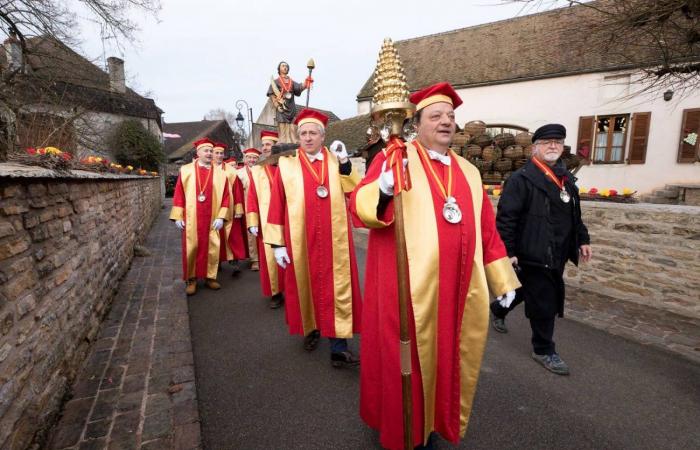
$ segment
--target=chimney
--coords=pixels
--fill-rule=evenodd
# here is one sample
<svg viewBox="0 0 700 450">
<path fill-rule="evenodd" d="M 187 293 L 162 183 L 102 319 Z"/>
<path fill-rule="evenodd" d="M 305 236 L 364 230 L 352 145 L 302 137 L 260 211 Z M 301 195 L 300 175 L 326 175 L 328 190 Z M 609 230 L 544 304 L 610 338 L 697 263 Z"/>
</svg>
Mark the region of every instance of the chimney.
<svg viewBox="0 0 700 450">
<path fill-rule="evenodd" d="M 3 43 L 5 51 L 8 68 L 9 71 L 13 71 L 21 69 L 23 56 L 22 51 L 21 44 L 14 31 L 10 31 L 9 36 Z"/>
<path fill-rule="evenodd" d="M 124 69 L 124 62 L 122 59 L 115 57 L 108 57 L 107 60 L 108 71 L 110 80 L 110 90 L 113 92 L 122 93 L 122 94 L 126 92 L 125 78 Z"/>
</svg>

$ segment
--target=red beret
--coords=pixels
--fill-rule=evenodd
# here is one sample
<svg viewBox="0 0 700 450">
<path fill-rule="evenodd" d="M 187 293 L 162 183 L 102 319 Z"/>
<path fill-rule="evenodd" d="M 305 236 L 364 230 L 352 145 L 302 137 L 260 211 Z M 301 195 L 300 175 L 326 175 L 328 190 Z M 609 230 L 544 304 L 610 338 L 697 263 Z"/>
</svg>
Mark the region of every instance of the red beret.
<svg viewBox="0 0 700 450">
<path fill-rule="evenodd" d="M 221 148 L 225 150 L 227 146 L 226 144 L 219 142 L 215 142 L 214 145 L 214 149 L 219 148 Z"/>
<path fill-rule="evenodd" d="M 262 140 L 266 140 L 266 139 L 274 141 L 278 141 L 278 133 L 274 131 L 262 130 L 260 134 L 261 141 Z"/>
<path fill-rule="evenodd" d="M 201 139 L 194 142 L 194 148 L 198 150 L 201 147 L 207 146 L 212 147 L 214 147 L 214 142 L 209 139 L 209 138 L 206 137 Z"/>
<path fill-rule="evenodd" d="M 460 97 L 450 84 L 446 82 L 442 82 L 423 89 L 410 95 L 410 102 L 416 104 L 416 110 L 418 111 L 432 104 L 440 102 L 445 102 L 451 104 L 455 109 L 463 103 Z"/>
<path fill-rule="evenodd" d="M 261 155 L 261 153 L 258 149 L 254 148 L 249 148 L 245 150 L 244 149 L 243 154 L 250 154 Z"/>
<path fill-rule="evenodd" d="M 299 112 L 295 119 L 294 123 L 298 126 L 302 125 L 309 122 L 316 123 L 320 125 L 325 128 L 328 122 L 328 117 L 318 111 L 306 108 Z"/>
</svg>

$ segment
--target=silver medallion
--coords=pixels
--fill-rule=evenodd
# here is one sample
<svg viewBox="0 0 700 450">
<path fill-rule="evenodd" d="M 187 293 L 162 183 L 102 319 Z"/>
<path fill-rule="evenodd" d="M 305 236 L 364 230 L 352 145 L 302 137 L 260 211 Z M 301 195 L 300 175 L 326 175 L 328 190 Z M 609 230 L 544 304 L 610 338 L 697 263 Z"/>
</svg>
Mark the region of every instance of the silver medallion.
<svg viewBox="0 0 700 450">
<path fill-rule="evenodd" d="M 329 194 L 327 189 L 323 186 L 318 186 L 316 190 L 317 196 L 320 198 L 326 198 L 328 195 Z"/>
<path fill-rule="evenodd" d="M 446 202 L 443 207 L 443 216 L 447 222 L 454 224 L 461 222 L 462 217 L 462 213 L 457 203 L 455 202 L 453 197 L 448 197 Z M 451 199 L 454 202 L 450 202 Z"/>
<path fill-rule="evenodd" d="M 560 199 L 565 203 L 569 203 L 570 199 L 570 194 L 564 189 L 563 188 L 560 192 Z"/>
<path fill-rule="evenodd" d="M 204 202 L 206 200 L 206 196 L 204 194 L 200 194 L 197 198 L 199 202 Z"/>
<path fill-rule="evenodd" d="M 284 97 L 287 99 L 291 99 L 292 97 L 292 93 L 290 92 L 286 92 L 288 93 L 285 93 Z"/>
</svg>

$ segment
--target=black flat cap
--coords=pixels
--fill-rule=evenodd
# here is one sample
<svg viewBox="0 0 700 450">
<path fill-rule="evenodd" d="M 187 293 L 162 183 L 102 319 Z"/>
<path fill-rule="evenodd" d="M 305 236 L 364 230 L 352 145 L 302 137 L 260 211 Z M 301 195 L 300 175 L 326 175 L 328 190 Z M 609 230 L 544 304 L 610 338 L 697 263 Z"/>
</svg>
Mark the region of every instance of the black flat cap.
<svg viewBox="0 0 700 450">
<path fill-rule="evenodd" d="M 543 139 L 564 139 L 566 136 L 566 129 L 563 125 L 559 124 L 547 124 L 538 128 L 533 135 L 532 140 L 533 143 L 538 140 Z"/>
</svg>

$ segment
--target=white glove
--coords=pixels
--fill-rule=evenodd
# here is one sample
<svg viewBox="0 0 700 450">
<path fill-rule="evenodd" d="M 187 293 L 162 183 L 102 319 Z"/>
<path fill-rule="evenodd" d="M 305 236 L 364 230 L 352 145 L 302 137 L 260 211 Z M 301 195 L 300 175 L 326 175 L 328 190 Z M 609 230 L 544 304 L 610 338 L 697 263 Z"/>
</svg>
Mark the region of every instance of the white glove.
<svg viewBox="0 0 700 450">
<path fill-rule="evenodd" d="M 254 226 L 252 226 L 248 228 L 249 233 L 257 237 L 258 235 L 258 227 Z"/>
<path fill-rule="evenodd" d="M 274 256 L 278 265 L 284 269 L 291 261 L 289 257 L 287 252 L 286 247 L 277 247 L 273 249 Z"/>
<path fill-rule="evenodd" d="M 378 180 L 380 191 L 387 195 L 393 196 L 394 181 L 393 172 L 392 170 L 386 170 L 386 166 L 387 162 L 383 161 L 382 167 L 380 176 Z M 408 163 L 408 159 L 403 159 L 403 163 L 404 169 Z"/>
<path fill-rule="evenodd" d="M 183 220 L 179 220 L 175 221 L 175 224 L 178 229 L 183 230 L 185 229 L 185 221 Z"/>
<path fill-rule="evenodd" d="M 346 163 L 349 157 L 344 143 L 339 140 L 334 140 L 330 146 L 330 150 L 334 152 L 340 163 Z"/>
<path fill-rule="evenodd" d="M 499 301 L 500 305 L 504 308 L 509 308 L 511 304 L 514 300 L 516 295 L 515 291 L 509 291 L 504 295 L 497 297 L 496 300 Z"/>
<path fill-rule="evenodd" d="M 239 219 L 243 217 L 243 214 L 236 214 L 235 216 L 234 214 L 234 219 Z"/>
<path fill-rule="evenodd" d="M 220 230 L 223 226 L 224 220 L 220 218 L 218 218 L 213 221 L 212 228 L 217 231 Z"/>
</svg>

